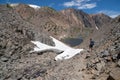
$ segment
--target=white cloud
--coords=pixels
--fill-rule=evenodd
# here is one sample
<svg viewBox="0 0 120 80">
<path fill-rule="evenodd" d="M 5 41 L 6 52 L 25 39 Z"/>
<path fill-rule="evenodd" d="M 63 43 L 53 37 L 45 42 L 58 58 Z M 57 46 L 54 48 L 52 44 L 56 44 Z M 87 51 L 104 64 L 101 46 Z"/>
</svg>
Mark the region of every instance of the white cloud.
<svg viewBox="0 0 120 80">
<path fill-rule="evenodd" d="M 92 3 L 94 4 L 86 4 L 82 6 L 79 6 L 78 9 L 90 9 L 96 7 L 96 3 Z"/>
<path fill-rule="evenodd" d="M 96 3 L 95 2 L 91 2 L 91 0 L 73 0 L 69 2 L 65 2 L 63 5 L 66 7 L 77 7 L 79 9 L 90 9 L 96 7 Z"/>
<path fill-rule="evenodd" d="M 103 13 L 107 15 L 108 15 L 113 18 L 118 17 L 116 16 L 120 15 L 120 11 L 107 10 L 103 10 L 96 12 L 99 13 Z"/>
<path fill-rule="evenodd" d="M 10 6 L 15 7 L 19 5 L 18 3 L 12 3 L 14 4 L 10 4 Z"/>
<path fill-rule="evenodd" d="M 65 2 L 64 5 L 64 6 L 69 7 L 76 5 L 75 4 L 75 2 L 73 1 L 69 2 Z"/>
</svg>

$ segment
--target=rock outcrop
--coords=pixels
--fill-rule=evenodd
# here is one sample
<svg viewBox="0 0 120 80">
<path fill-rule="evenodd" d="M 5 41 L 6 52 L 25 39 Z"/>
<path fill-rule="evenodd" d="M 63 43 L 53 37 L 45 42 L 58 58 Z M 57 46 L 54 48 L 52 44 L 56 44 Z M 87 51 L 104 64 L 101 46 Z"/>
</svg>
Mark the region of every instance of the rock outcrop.
<svg viewBox="0 0 120 80">
<path fill-rule="evenodd" d="M 108 22 L 109 24 L 112 20 L 113 19 L 108 16 L 102 13 L 98 13 L 100 14 L 96 14 L 90 15 L 93 19 L 97 27 L 100 28 L 104 25 L 108 24 Z"/>
</svg>

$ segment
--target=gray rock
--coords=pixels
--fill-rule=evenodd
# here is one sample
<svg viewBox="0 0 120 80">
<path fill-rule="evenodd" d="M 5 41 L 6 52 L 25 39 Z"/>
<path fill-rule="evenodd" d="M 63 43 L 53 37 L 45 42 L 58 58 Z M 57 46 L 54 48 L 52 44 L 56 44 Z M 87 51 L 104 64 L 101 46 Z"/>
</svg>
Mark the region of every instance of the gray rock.
<svg viewBox="0 0 120 80">
<path fill-rule="evenodd" d="M 101 61 L 102 62 L 95 65 L 97 65 L 97 69 L 100 73 L 102 70 L 105 66 L 105 62 Z"/>
<path fill-rule="evenodd" d="M 117 54 L 113 54 L 115 55 L 112 55 L 112 59 L 115 60 L 117 60 Z"/>
<path fill-rule="evenodd" d="M 4 62 L 7 62 L 9 59 L 5 57 L 3 57 L 0 59 Z"/>
<path fill-rule="evenodd" d="M 40 69 L 42 70 L 39 70 L 34 73 L 33 74 L 31 77 L 36 78 L 40 76 L 43 77 L 45 75 L 46 71 L 45 69 Z"/>
<path fill-rule="evenodd" d="M 106 57 L 110 55 L 110 53 L 106 50 L 102 52 L 101 53 L 101 57 Z"/>
<path fill-rule="evenodd" d="M 120 59 L 120 52 L 117 56 L 117 59 Z"/>
<path fill-rule="evenodd" d="M 119 67 L 120 65 L 120 59 L 117 64 L 118 64 Z"/>
<path fill-rule="evenodd" d="M 112 80 L 120 80 L 120 68 L 114 68 L 110 73 L 110 77 L 114 79 Z"/>
<path fill-rule="evenodd" d="M 114 54 L 115 52 L 115 46 L 110 46 L 108 49 L 110 53 L 110 54 Z"/>
</svg>

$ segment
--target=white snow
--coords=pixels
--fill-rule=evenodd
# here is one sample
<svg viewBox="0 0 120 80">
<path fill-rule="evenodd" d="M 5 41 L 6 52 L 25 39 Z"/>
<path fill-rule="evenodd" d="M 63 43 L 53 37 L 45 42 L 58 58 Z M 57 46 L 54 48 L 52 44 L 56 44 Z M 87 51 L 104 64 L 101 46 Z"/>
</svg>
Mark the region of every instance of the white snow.
<svg viewBox="0 0 120 80">
<path fill-rule="evenodd" d="M 50 36 L 55 44 L 55 48 L 56 48 L 63 51 L 70 48 L 70 47 L 60 41 L 56 39 L 51 36 Z"/>
<path fill-rule="evenodd" d="M 60 50 L 54 47 L 55 46 L 50 46 L 45 44 L 38 41 L 30 41 L 36 45 L 34 48 L 34 50 L 30 52 L 40 52 L 52 50 L 56 52 L 61 52 L 63 50 Z"/>
<path fill-rule="evenodd" d="M 29 6 L 35 9 L 39 9 L 40 7 L 41 6 L 30 4 L 28 4 Z"/>
<path fill-rule="evenodd" d="M 78 49 L 70 48 L 72 49 L 67 49 L 62 53 L 56 56 L 55 59 L 56 60 L 57 60 L 70 59 L 71 58 L 77 54 L 78 54 L 82 51 L 84 50 L 82 49 Z"/>
<path fill-rule="evenodd" d="M 98 27 L 96 26 L 97 31 L 98 29 Z"/>
<path fill-rule="evenodd" d="M 56 39 L 51 36 L 50 36 L 53 40 L 53 41 L 55 44 L 55 46 L 50 46 L 45 44 L 38 41 L 30 41 L 36 45 L 36 48 L 35 46 L 33 51 L 30 52 L 40 52 L 47 51 L 51 50 L 57 52 L 62 52 L 62 53 L 57 55 L 55 58 L 55 60 L 60 60 L 67 59 L 71 58 L 77 54 L 78 54 L 82 51 L 84 50 L 82 49 L 75 49 L 71 47 L 68 46 L 60 41 Z"/>
<path fill-rule="evenodd" d="M 40 6 L 32 4 L 28 4 L 28 6 L 32 7 L 30 8 L 39 9 L 40 7 Z M 14 3 L 10 4 L 10 6 L 15 7 L 19 5 L 19 3 Z"/>
<path fill-rule="evenodd" d="M 18 3 L 12 3 L 14 4 L 10 4 L 10 6 L 15 7 L 19 5 Z"/>
</svg>

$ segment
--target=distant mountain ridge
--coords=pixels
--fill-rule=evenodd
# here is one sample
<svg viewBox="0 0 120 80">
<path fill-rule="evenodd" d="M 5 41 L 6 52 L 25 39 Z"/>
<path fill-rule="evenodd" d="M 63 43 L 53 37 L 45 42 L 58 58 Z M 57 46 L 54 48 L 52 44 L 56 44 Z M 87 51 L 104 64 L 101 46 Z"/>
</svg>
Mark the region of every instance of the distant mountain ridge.
<svg viewBox="0 0 120 80">
<path fill-rule="evenodd" d="M 61 11 L 57 11 L 52 8 L 48 7 L 42 7 L 36 10 L 25 4 L 20 4 L 17 6 L 13 8 L 20 14 L 22 18 L 37 26 L 37 28 L 41 29 L 48 32 L 52 35 L 58 37 L 59 39 L 67 37 L 75 37 L 85 35 L 84 31 L 85 32 L 87 30 L 89 34 L 92 30 L 98 30 L 96 29 L 102 28 L 102 26 L 108 23 L 113 19 L 108 16 L 103 14 L 98 14 L 90 15 L 86 13 L 81 10 L 73 9 L 71 8 L 65 9 Z M 88 33 L 87 35 L 89 35 Z"/>
</svg>

